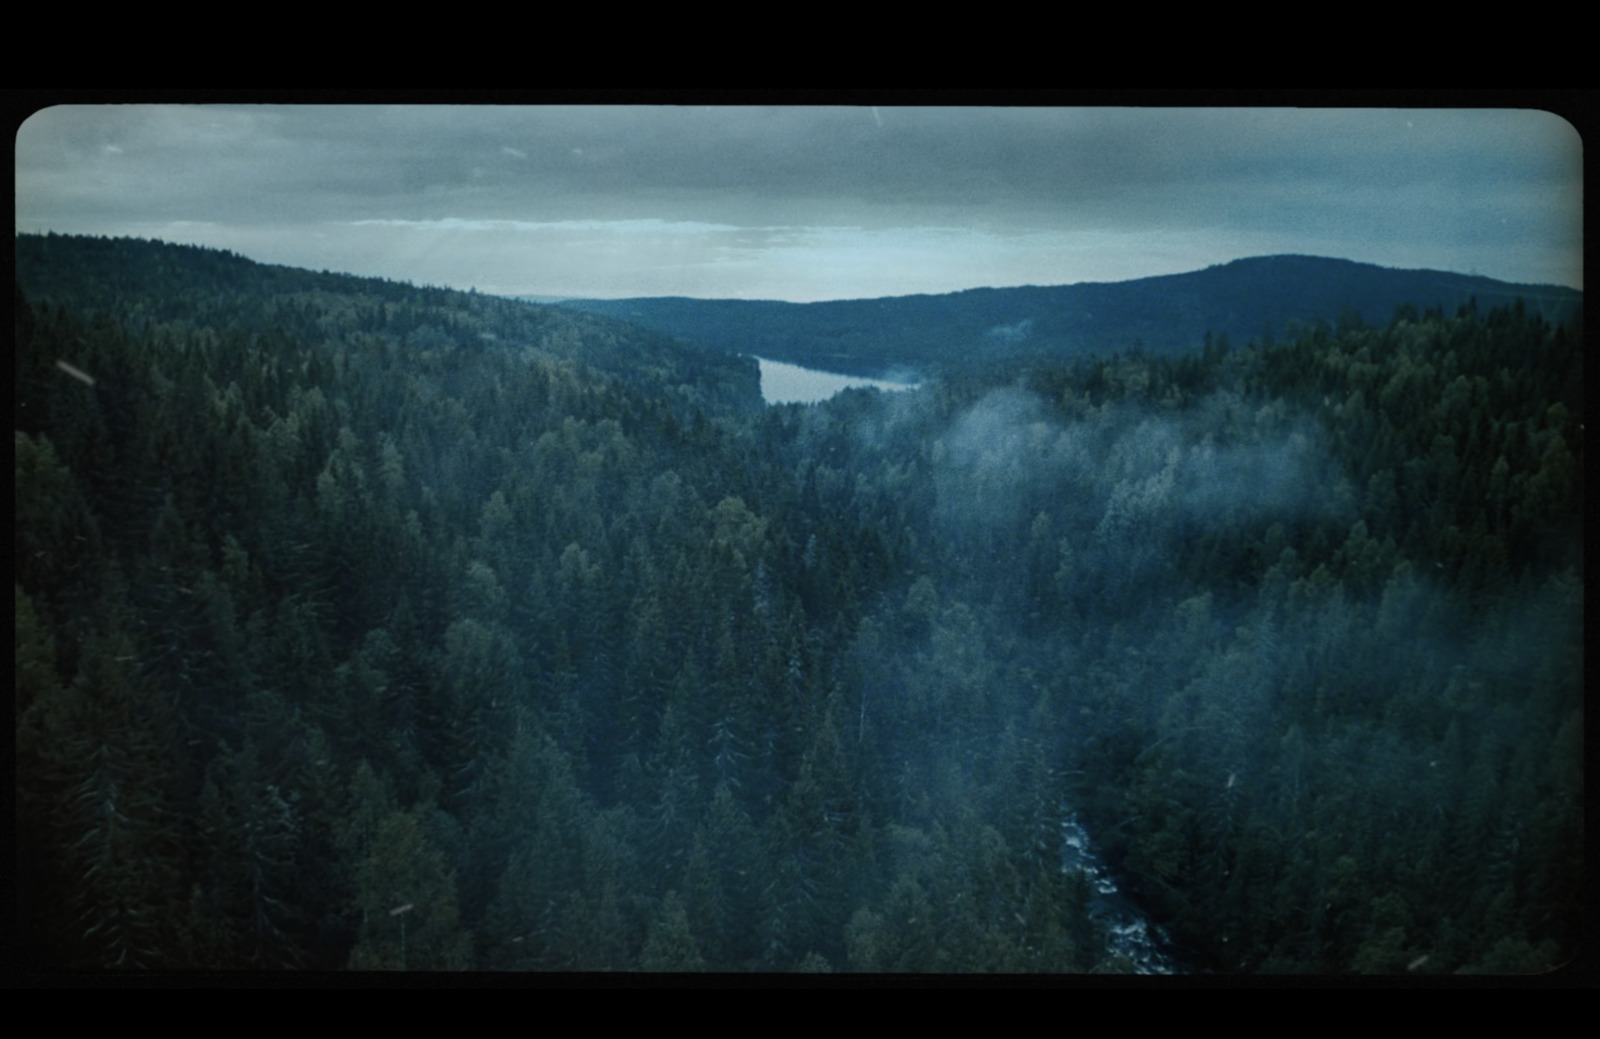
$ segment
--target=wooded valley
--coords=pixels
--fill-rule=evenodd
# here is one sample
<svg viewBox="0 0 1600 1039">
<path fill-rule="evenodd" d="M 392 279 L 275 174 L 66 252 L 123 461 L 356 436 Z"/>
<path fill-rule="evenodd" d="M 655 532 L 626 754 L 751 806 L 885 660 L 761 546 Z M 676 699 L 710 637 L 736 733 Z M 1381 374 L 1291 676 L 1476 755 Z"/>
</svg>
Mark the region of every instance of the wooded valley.
<svg viewBox="0 0 1600 1039">
<path fill-rule="evenodd" d="M 1583 354 L 1581 314 L 1557 326 L 1520 302 L 1302 322 L 1272 343 L 1211 336 L 1160 356 L 1131 349 L 1057 361 L 1011 356 L 929 377 L 917 391 L 848 390 L 819 405 L 763 406 L 755 362 L 605 317 L 475 294 L 262 265 L 213 249 L 51 235 L 16 237 L 15 599 L 18 906 L 23 962 L 33 968 L 606 971 L 1118 972 L 1127 970 L 1087 911 L 1086 882 L 1061 869 L 1062 820 L 1074 812 L 1133 898 L 1197 972 L 1544 972 L 1577 953 L 1583 908 Z"/>
</svg>

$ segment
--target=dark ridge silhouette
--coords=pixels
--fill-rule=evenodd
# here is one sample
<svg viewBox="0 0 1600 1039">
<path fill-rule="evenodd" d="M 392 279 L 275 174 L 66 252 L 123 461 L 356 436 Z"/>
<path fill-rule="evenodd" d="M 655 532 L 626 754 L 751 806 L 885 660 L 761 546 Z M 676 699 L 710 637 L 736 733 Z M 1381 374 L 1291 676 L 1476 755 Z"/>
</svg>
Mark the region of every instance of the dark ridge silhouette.
<svg viewBox="0 0 1600 1039">
<path fill-rule="evenodd" d="M 719 350 L 756 355 L 830 371 L 878 378 L 897 369 L 957 371 L 998 359 L 1065 359 L 1137 349 L 1152 355 L 1175 356 L 1202 349 L 1208 332 L 1237 346 L 1286 335 L 1290 321 L 1387 325 L 1401 307 L 1414 316 L 1436 307 L 1449 315 L 1473 303 L 1483 312 L 1523 299 L 1529 311 L 1557 324 L 1581 306 L 1582 292 L 1557 286 L 1512 284 L 1485 277 L 1433 270 L 1403 270 L 1325 257 L 1282 255 L 1242 259 L 1189 273 L 1116 282 L 1045 287 L 981 288 L 954 293 L 812 303 L 692 299 L 680 297 L 564 301 L 562 307 L 615 317 Z"/>
</svg>

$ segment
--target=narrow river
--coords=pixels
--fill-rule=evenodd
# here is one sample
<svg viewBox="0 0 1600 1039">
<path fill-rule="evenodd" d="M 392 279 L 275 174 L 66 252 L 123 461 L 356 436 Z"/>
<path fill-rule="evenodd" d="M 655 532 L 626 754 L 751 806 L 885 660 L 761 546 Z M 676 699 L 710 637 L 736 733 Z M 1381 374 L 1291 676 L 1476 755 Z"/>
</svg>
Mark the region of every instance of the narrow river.
<svg viewBox="0 0 1600 1039">
<path fill-rule="evenodd" d="M 1064 871 L 1082 873 L 1091 886 L 1089 906 L 1090 915 L 1105 932 L 1108 947 L 1113 956 L 1123 956 L 1135 974 L 1171 974 L 1186 973 L 1185 969 L 1174 961 L 1166 950 L 1170 940 L 1160 928 L 1150 924 L 1135 906 L 1122 896 L 1114 879 L 1093 850 L 1088 835 L 1074 814 L 1069 814 L 1063 824 L 1062 862 Z"/>
</svg>

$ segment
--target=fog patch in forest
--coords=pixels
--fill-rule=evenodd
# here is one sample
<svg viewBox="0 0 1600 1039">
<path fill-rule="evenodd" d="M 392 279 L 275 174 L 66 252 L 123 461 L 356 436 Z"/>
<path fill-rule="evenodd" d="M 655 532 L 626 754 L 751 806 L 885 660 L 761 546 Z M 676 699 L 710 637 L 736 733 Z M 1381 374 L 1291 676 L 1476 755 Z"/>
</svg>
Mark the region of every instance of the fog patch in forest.
<svg viewBox="0 0 1600 1039">
<path fill-rule="evenodd" d="M 996 342 L 1010 345 L 1025 341 L 1031 334 L 1034 323 L 1033 318 L 1025 318 L 1014 323 L 997 325 L 990 328 L 986 333 L 987 337 Z"/>
<path fill-rule="evenodd" d="M 1180 412 L 1154 414 L 1128 407 L 1064 425 L 1036 395 L 1017 388 L 995 389 L 958 416 L 932 447 L 939 513 L 947 525 L 981 530 L 1011 526 L 1044 511 L 1081 542 L 1090 531 L 1096 544 L 1130 538 L 1161 539 L 1211 525 L 1272 517 L 1286 519 L 1347 512 L 1352 492 L 1323 446 L 1320 431 L 1310 420 L 1279 412 L 1248 416 L 1247 435 L 1241 435 L 1237 418 L 1223 414 L 1238 409 L 1238 400 L 1210 401 Z"/>
<path fill-rule="evenodd" d="M 1121 529 L 1138 530 L 1153 524 L 1201 526 L 1267 516 L 1291 518 L 1336 508 L 1335 502 L 1323 491 L 1339 478 L 1326 455 L 1314 445 L 1314 433 L 1300 423 L 1288 423 L 1272 437 L 1245 444 L 1221 444 L 1191 421 L 1150 417 L 1117 434 L 1106 455 L 1104 466 L 1105 507 L 1098 531 L 1103 537 Z"/>
</svg>

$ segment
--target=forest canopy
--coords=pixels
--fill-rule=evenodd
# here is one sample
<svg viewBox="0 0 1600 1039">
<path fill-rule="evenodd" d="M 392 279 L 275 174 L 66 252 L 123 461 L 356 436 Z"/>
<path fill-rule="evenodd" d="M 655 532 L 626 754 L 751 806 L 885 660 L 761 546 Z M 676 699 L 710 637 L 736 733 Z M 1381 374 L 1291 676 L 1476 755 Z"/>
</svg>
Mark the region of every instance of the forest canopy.
<svg viewBox="0 0 1600 1039">
<path fill-rule="evenodd" d="M 1060 856 L 1064 818 L 1081 818 L 1131 899 L 1168 932 L 1188 969 L 1235 972 L 1530 972 L 1558 967 L 1578 950 L 1583 903 L 1583 390 L 1581 314 L 1557 326 L 1522 305 L 1399 311 L 1387 325 L 1304 323 L 1272 344 L 1205 341 L 1160 357 L 1130 349 L 1070 361 L 998 360 L 897 395 L 852 389 L 820 405 L 761 407 L 755 364 L 607 318 L 472 294 L 259 265 L 228 253 L 128 240 L 19 236 L 16 241 L 15 606 L 19 924 L 27 961 L 46 969 L 1126 971 Z"/>
</svg>

